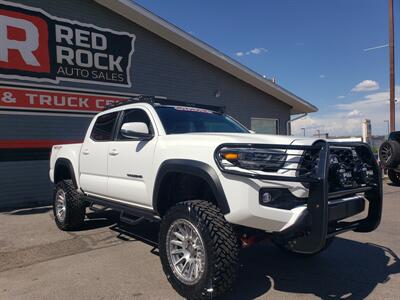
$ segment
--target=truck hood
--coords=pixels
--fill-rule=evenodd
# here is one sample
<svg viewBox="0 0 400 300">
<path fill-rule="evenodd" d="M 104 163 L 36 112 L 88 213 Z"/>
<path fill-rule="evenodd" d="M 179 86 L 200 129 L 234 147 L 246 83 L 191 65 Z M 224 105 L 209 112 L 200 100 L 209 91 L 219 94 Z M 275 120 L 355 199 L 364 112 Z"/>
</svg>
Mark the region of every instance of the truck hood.
<svg viewBox="0 0 400 300">
<path fill-rule="evenodd" d="M 287 145 L 291 144 L 298 145 L 312 145 L 316 141 L 320 139 L 291 136 L 260 134 L 238 133 L 189 133 L 185 134 L 179 134 L 169 135 L 169 137 L 176 137 L 181 140 L 192 139 L 199 141 L 206 141 L 224 143 L 243 143 L 266 144 L 280 144 Z"/>
</svg>

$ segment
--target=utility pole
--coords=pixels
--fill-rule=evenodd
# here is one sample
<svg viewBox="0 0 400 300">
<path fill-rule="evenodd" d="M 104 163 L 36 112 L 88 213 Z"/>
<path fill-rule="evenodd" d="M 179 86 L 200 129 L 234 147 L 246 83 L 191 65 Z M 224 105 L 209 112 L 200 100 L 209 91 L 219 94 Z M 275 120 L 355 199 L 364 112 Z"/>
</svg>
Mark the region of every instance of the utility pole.
<svg viewBox="0 0 400 300">
<path fill-rule="evenodd" d="M 390 67 L 390 130 L 391 132 L 395 131 L 395 81 L 394 48 L 394 21 L 393 4 L 393 0 L 389 0 L 389 45 Z"/>
<path fill-rule="evenodd" d="M 301 128 L 302 131 L 303 129 L 303 135 L 305 138 L 306 134 L 306 128 Z"/>
</svg>

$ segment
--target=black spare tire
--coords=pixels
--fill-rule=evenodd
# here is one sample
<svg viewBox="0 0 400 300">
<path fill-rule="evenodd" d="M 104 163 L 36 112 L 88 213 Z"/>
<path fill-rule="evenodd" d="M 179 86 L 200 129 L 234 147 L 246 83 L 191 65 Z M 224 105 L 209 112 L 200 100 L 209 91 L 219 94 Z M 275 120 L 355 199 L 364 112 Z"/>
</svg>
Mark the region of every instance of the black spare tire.
<svg viewBox="0 0 400 300">
<path fill-rule="evenodd" d="M 400 172 L 398 171 L 393 170 L 395 169 L 389 169 L 388 172 L 388 176 L 392 183 L 397 186 L 400 186 Z"/>
<path fill-rule="evenodd" d="M 400 144 L 399 142 L 390 140 L 385 142 L 380 146 L 379 153 L 379 158 L 381 163 L 384 168 L 391 168 L 395 167 L 400 164 Z"/>
</svg>

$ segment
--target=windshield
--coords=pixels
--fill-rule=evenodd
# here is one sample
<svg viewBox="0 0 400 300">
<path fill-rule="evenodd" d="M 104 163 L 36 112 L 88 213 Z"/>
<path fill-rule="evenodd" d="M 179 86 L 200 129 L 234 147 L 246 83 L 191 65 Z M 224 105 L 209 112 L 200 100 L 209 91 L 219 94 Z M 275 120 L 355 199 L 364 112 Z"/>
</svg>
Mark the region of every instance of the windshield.
<svg viewBox="0 0 400 300">
<path fill-rule="evenodd" d="M 243 126 L 234 120 L 229 116 L 200 108 L 188 107 L 181 107 L 161 106 L 156 108 L 156 110 L 167 134 L 173 134 L 197 132 L 214 132 L 237 133 L 248 133 L 249 131 Z"/>
</svg>

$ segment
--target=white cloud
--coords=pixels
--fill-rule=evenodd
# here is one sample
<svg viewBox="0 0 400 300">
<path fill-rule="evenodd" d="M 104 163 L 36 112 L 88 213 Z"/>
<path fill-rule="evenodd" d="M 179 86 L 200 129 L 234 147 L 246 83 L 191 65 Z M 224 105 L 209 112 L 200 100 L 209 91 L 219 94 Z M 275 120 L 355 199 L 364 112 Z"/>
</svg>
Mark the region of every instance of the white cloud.
<svg viewBox="0 0 400 300">
<path fill-rule="evenodd" d="M 373 134 L 386 134 L 387 130 L 387 125 L 383 122 L 389 118 L 389 91 L 379 92 L 369 94 L 359 100 L 348 103 L 342 103 L 335 105 L 336 110 L 328 114 L 321 114 L 317 113 L 311 115 L 306 118 L 293 122 L 293 134 L 298 135 L 302 135 L 302 131 L 301 128 L 306 128 L 306 132 L 308 136 L 314 135 L 319 128 L 320 133 L 327 132 L 332 136 L 361 136 L 362 132 L 362 121 L 367 118 L 371 120 Z M 400 98 L 400 86 L 396 86 L 396 98 Z M 397 118 L 396 128 L 400 128 L 400 118 Z"/>
<path fill-rule="evenodd" d="M 312 115 L 294 122 L 292 127 L 294 136 L 303 134 L 301 128 L 306 128 L 306 132 L 307 136 L 311 136 L 316 134 L 319 129 L 320 134 L 327 133 L 331 136 L 357 135 L 361 135 L 361 123 L 363 119 L 361 113 L 362 112 L 349 112 L 347 113 L 340 112 L 327 115 Z"/>
<path fill-rule="evenodd" d="M 336 99 L 343 99 L 347 96 L 341 95 L 340 95 L 336 97 L 338 98 Z"/>
<path fill-rule="evenodd" d="M 268 52 L 268 49 L 260 47 L 258 48 L 254 48 L 250 50 L 246 51 L 240 51 L 235 53 L 236 56 L 240 57 L 246 55 L 258 55 L 263 53 Z"/>
<path fill-rule="evenodd" d="M 379 83 L 373 80 L 364 80 L 356 85 L 352 90 L 354 92 L 362 92 L 378 90 L 379 88 Z"/>
<path fill-rule="evenodd" d="M 254 48 L 248 52 L 246 53 L 253 54 L 257 55 L 260 54 L 264 52 L 267 52 L 268 50 L 264 48 Z"/>
<path fill-rule="evenodd" d="M 356 109 L 363 110 L 373 108 L 371 107 L 378 109 L 383 105 L 388 105 L 389 103 L 389 92 L 387 91 L 385 92 L 379 92 L 367 95 L 362 99 L 349 103 L 347 103 L 337 104 L 336 107 L 342 110 L 352 110 Z M 397 90 L 398 92 L 398 87 Z"/>
<path fill-rule="evenodd" d="M 326 76 L 323 74 L 322 73 L 319 77 L 322 79 L 324 79 Z"/>
<path fill-rule="evenodd" d="M 363 115 L 359 110 L 355 109 L 351 111 L 346 115 L 350 118 L 358 118 L 363 116 Z"/>
</svg>

